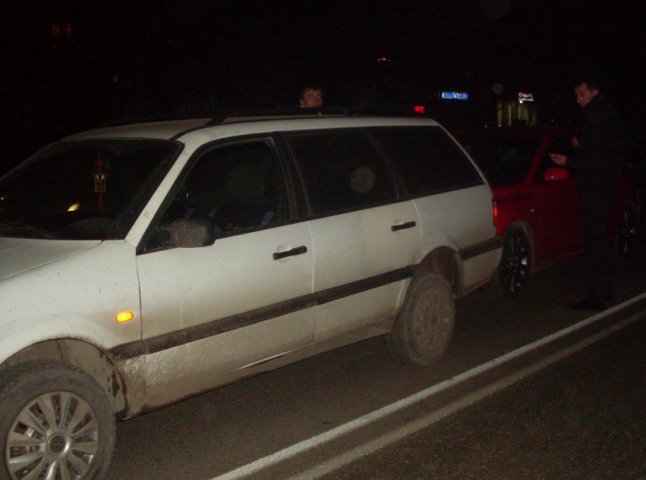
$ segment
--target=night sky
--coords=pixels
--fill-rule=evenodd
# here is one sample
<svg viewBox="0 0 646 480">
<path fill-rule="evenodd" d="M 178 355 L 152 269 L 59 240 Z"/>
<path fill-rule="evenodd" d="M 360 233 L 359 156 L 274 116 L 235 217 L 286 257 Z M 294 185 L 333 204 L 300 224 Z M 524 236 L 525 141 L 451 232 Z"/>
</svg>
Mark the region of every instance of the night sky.
<svg viewBox="0 0 646 480">
<path fill-rule="evenodd" d="M 531 91 L 552 108 L 574 110 L 573 83 L 581 73 L 592 73 L 603 81 L 608 94 L 630 123 L 642 122 L 644 65 L 646 57 L 646 15 L 642 1 L 560 0 L 460 0 L 395 1 L 379 0 L 308 1 L 252 0 L 178 0 L 79 1 L 13 0 L 2 10 L 0 92 L 3 96 L 2 128 L 46 132 L 52 136 L 118 119 L 210 113 L 223 109 L 247 109 L 297 105 L 300 86 L 312 83 L 323 86 L 327 105 L 405 105 L 426 101 L 442 89 L 461 89 L 486 100 L 495 81 L 501 83 L 507 96 L 520 90 Z M 52 24 L 62 29 L 58 36 L 52 34 Z M 72 26 L 71 35 L 65 33 L 65 24 Z"/>
</svg>

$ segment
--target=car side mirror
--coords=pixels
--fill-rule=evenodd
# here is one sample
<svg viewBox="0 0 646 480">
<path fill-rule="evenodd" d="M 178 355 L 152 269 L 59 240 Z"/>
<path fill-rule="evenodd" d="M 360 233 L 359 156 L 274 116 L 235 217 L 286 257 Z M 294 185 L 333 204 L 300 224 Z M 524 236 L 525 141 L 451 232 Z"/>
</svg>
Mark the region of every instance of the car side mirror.
<svg viewBox="0 0 646 480">
<path fill-rule="evenodd" d="M 567 180 L 570 176 L 568 169 L 564 167 L 550 167 L 545 170 L 543 177 L 544 182 L 560 181 Z"/>
<path fill-rule="evenodd" d="M 213 244 L 215 240 L 215 234 L 214 227 L 211 221 L 207 219 L 191 218 L 181 218 L 175 220 L 169 225 L 164 228 L 171 236 L 166 243 L 167 246 L 185 248 L 200 247 Z"/>
</svg>

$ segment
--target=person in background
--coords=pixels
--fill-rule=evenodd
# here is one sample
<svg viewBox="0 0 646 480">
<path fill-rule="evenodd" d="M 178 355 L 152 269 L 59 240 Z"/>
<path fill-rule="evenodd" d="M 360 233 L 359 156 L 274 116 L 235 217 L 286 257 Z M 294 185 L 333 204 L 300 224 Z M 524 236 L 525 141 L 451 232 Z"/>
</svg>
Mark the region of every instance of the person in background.
<svg viewBox="0 0 646 480">
<path fill-rule="evenodd" d="M 600 91 L 598 83 L 590 78 L 577 84 L 575 88 L 576 101 L 582 109 L 585 119 L 578 150 L 571 156 L 551 152 L 550 157 L 555 164 L 575 170 L 579 189 L 581 214 L 590 273 L 590 282 L 588 295 L 581 300 L 568 304 L 571 309 L 601 311 L 616 300 L 614 284 L 612 279 L 613 273 L 612 260 L 608 243 L 608 216 L 615 198 L 617 180 L 624 159 L 628 138 L 628 133 L 617 111 Z"/>
<path fill-rule="evenodd" d="M 321 88 L 317 86 L 307 86 L 302 89 L 300 101 L 299 103 L 301 108 L 321 108 L 323 104 L 323 93 Z"/>
</svg>

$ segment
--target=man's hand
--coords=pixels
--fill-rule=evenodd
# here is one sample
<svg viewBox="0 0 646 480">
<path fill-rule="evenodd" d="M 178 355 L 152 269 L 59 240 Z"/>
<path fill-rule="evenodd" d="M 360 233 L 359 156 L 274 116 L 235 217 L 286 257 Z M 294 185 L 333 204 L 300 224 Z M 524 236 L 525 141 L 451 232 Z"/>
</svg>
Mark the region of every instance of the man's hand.
<svg viewBox="0 0 646 480">
<path fill-rule="evenodd" d="M 562 154 L 550 153 L 549 155 L 552 161 L 557 165 L 562 166 L 566 166 L 567 160 L 567 156 Z"/>
</svg>

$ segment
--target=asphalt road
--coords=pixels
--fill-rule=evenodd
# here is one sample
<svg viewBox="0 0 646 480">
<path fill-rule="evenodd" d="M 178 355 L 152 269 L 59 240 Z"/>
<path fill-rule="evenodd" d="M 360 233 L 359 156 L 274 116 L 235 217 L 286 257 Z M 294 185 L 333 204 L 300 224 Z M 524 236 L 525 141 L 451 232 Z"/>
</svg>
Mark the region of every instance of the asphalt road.
<svg viewBox="0 0 646 480">
<path fill-rule="evenodd" d="M 646 322 L 641 321 L 589 348 L 536 374 L 397 443 L 322 477 L 327 480 L 374 479 L 433 479 L 437 480 L 478 479 L 646 479 L 646 393 L 644 386 L 646 375 Z"/>
<path fill-rule="evenodd" d="M 260 479 L 467 479 L 471 478 L 530 479 L 646 479 L 646 318 L 646 301 L 630 301 L 646 291 L 646 256 L 642 251 L 617 266 L 617 280 L 621 306 L 599 315 L 567 310 L 566 303 L 584 293 L 585 269 L 581 258 L 535 274 L 525 294 L 512 301 L 487 288 L 458 301 L 456 333 L 446 357 L 430 368 L 415 368 L 392 360 L 379 338 L 326 353 L 119 424 L 117 444 L 109 479 L 172 479 L 183 478 L 211 480 Z M 570 328 L 550 341 L 541 339 Z"/>
</svg>

